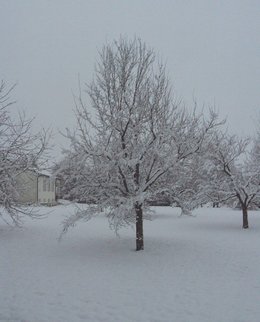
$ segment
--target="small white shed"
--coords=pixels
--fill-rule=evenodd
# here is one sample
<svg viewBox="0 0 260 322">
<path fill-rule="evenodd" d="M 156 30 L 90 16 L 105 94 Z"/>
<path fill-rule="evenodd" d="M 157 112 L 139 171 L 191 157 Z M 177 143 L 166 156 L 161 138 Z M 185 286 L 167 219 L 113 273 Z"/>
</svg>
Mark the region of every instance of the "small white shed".
<svg viewBox="0 0 260 322">
<path fill-rule="evenodd" d="M 19 175 L 17 182 L 18 183 L 19 201 L 26 204 L 37 203 L 49 205 L 52 205 L 56 204 L 56 178 L 45 172 L 38 172 L 34 170 L 27 170 L 27 171 Z"/>
</svg>

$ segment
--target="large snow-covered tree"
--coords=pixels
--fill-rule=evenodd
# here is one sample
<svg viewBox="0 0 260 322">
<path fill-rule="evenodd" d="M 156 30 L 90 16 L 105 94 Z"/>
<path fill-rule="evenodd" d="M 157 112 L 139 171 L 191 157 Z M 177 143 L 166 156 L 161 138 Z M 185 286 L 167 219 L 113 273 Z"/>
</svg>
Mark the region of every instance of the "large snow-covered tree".
<svg viewBox="0 0 260 322">
<path fill-rule="evenodd" d="M 127 224 L 136 224 L 136 250 L 144 249 L 143 226 L 144 210 L 146 210 L 146 202 L 159 179 L 163 177 L 173 165 L 197 152 L 202 141 L 216 124 L 216 116 L 213 112 L 207 122 L 195 113 L 188 113 L 182 108 L 174 104 L 171 95 L 171 90 L 163 65 L 156 62 L 156 55 L 139 39 L 129 40 L 121 38 L 111 44 L 105 45 L 100 53 L 100 58 L 96 68 L 96 77 L 86 90 L 90 97 L 93 114 L 84 102 L 81 94 L 76 102 L 77 132 L 72 134 L 68 132 L 68 136 L 71 141 L 71 150 L 69 154 L 74 158 L 87 163 L 89 168 L 88 175 L 82 180 L 78 177 L 78 188 L 94 198 L 94 202 L 98 205 L 97 210 L 104 209 L 111 224 L 116 230 L 121 226 Z M 93 207 L 89 211 L 78 212 L 65 221 L 63 232 L 66 232 L 69 226 L 73 226 L 77 220 L 88 220 L 94 212 Z"/>
<path fill-rule="evenodd" d="M 10 109 L 14 102 L 11 100 L 11 96 L 14 86 L 7 86 L 3 80 L 0 84 L 0 205 L 1 203 L 0 217 L 7 222 L 17 225 L 21 224 L 21 218 L 24 214 L 32 217 L 36 214 L 19 203 L 19 186 L 17 183 L 17 178 L 28 169 L 36 169 L 43 160 L 42 157 L 46 147 L 46 135 L 42 133 L 33 134 L 31 130 L 32 126 L 32 119 L 27 119 L 24 114 L 20 114 L 16 117 L 12 117 Z"/>
</svg>

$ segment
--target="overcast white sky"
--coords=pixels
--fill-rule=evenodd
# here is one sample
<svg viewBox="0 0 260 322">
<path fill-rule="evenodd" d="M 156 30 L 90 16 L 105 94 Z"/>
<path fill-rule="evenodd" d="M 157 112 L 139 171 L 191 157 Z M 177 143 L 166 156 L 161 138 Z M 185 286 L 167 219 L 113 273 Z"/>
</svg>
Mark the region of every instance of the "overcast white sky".
<svg viewBox="0 0 260 322">
<path fill-rule="evenodd" d="M 105 43 L 124 35 L 131 37 L 138 36 L 154 49 L 163 60 L 167 62 L 168 72 L 177 96 L 183 99 L 189 105 L 195 97 L 200 104 L 215 105 L 223 117 L 227 116 L 230 131 L 245 135 L 252 134 L 256 119 L 260 111 L 260 0 L 217 0 L 196 0 L 192 1 L 182 0 L 61 0 L 0 0 L 0 29 L 1 33 L 0 52 L 0 77 L 10 84 L 17 82 L 18 86 L 13 94 L 19 108 L 25 110 L 28 116 L 36 116 L 35 127 L 52 127 L 56 130 L 55 140 L 58 145 L 64 145 L 64 139 L 57 134 L 57 129 L 62 130 L 67 126 L 71 127 L 74 123 L 72 91 L 77 92 L 78 73 L 82 81 L 88 82 L 92 79 L 98 50 Z"/>
</svg>

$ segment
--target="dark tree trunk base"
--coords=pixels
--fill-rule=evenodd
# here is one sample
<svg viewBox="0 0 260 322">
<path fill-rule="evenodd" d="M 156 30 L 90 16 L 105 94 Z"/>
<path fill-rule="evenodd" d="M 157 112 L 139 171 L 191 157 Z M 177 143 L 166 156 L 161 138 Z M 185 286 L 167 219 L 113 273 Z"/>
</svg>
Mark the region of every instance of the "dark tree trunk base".
<svg viewBox="0 0 260 322">
<path fill-rule="evenodd" d="M 138 204 L 137 204 L 135 208 L 136 212 L 136 251 L 139 251 L 144 249 L 144 245 L 143 230 L 143 216 L 142 205 Z"/>
<path fill-rule="evenodd" d="M 244 208 L 242 209 L 243 213 L 243 229 L 247 229 L 249 228 L 248 219 L 248 213 L 247 208 Z"/>
</svg>

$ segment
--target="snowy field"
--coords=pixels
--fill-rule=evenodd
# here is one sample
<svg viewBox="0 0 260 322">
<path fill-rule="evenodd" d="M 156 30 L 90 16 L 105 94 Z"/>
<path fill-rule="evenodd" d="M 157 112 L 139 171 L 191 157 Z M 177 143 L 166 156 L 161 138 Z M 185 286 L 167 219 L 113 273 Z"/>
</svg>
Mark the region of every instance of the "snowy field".
<svg viewBox="0 0 260 322">
<path fill-rule="evenodd" d="M 145 242 L 145 251 L 135 252 L 134 231 L 130 228 L 122 230 L 119 239 L 109 228 L 105 218 L 94 218 L 90 222 L 81 224 L 70 230 L 61 242 L 56 241 L 61 229 L 61 220 L 71 211 L 71 207 L 56 206 L 47 218 L 35 221 L 27 220 L 23 229 L 14 229 L 0 223 L 0 321 L 46 322 L 73 321 L 132 322 L 137 321 L 162 322 L 160 321 L 193 322 L 260 322 L 260 212 L 249 212 L 250 230 L 241 230 L 242 219 L 240 211 L 204 208 L 196 211 L 196 217 L 178 217 L 179 210 L 158 206 L 152 220 L 144 224 Z"/>
</svg>

